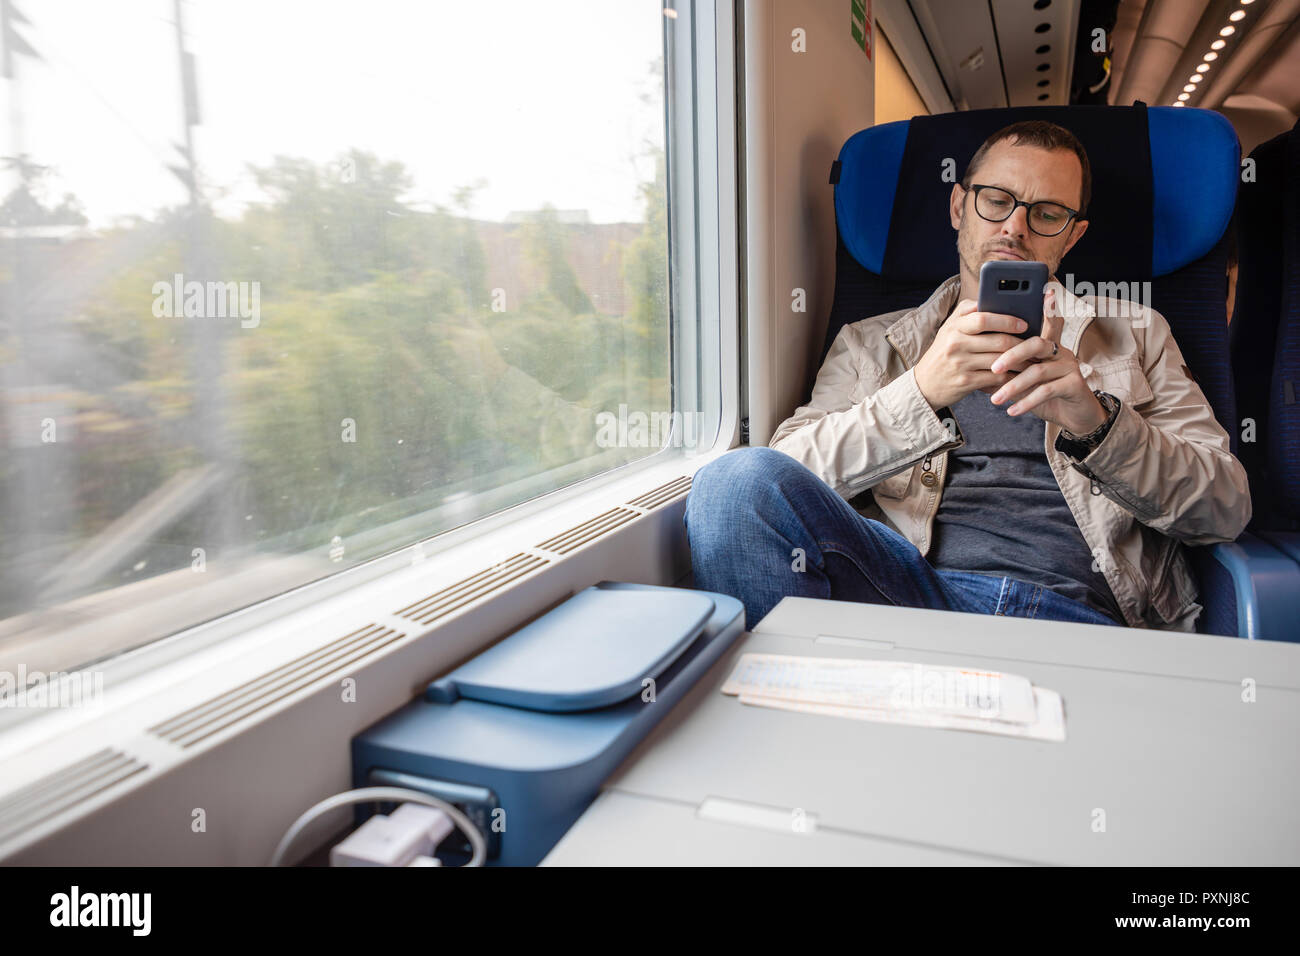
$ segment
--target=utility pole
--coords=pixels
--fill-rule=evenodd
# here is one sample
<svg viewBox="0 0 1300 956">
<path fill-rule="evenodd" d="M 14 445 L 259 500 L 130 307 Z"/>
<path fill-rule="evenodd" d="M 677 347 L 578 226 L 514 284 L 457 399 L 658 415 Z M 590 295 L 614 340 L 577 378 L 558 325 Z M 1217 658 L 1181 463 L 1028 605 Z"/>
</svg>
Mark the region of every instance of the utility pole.
<svg viewBox="0 0 1300 956">
<path fill-rule="evenodd" d="M 231 318 L 205 315 L 195 318 L 181 318 L 174 321 L 193 323 L 189 331 L 193 347 L 194 392 L 192 417 L 195 441 L 207 464 L 215 466 L 222 479 L 201 508 L 204 540 L 193 543 L 215 558 L 237 544 L 240 535 L 235 488 L 222 485 L 234 478 L 227 422 L 227 394 L 223 382 L 225 341 Z M 210 212 L 203 201 L 193 130 L 201 124 L 195 56 L 186 48 L 183 0 L 173 0 L 176 41 L 180 67 L 183 131 L 183 145 L 178 146 L 184 165 L 169 167 L 188 189 L 189 205 L 184 273 L 186 284 L 194 280 L 204 285 L 212 276 Z"/>
</svg>

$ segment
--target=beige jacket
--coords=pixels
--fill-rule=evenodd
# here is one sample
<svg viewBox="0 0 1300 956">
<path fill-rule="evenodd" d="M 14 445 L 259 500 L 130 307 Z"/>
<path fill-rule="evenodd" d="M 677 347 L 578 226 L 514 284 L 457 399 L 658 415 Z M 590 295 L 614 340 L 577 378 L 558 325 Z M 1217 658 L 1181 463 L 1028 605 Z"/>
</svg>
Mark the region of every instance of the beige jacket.
<svg viewBox="0 0 1300 956">
<path fill-rule="evenodd" d="M 1166 320 L 1155 311 L 1124 300 L 1071 295 L 1055 279 L 1057 314 L 1064 316 L 1061 345 L 1075 353 L 1087 383 L 1122 400 L 1117 417 L 1102 443 L 1079 463 L 1053 447 L 1061 427 L 1045 422 L 1044 449 L 1063 496 L 1130 626 L 1192 631 L 1201 608 L 1184 545 L 1234 541 L 1251 518 L 1247 473 L 1229 450 L 1229 439 L 1186 366 Z M 959 298 L 960 278 L 952 277 L 918 308 L 872 317 L 845 326 L 837 336 L 818 375 L 811 401 L 778 427 L 769 444 L 804 464 L 865 516 L 886 522 L 926 555 L 943 490 L 948 451 L 965 443 L 957 424 L 941 421 L 917 388 L 913 369 Z M 1015 515 L 1015 501 L 1007 501 L 1007 515 Z"/>
</svg>

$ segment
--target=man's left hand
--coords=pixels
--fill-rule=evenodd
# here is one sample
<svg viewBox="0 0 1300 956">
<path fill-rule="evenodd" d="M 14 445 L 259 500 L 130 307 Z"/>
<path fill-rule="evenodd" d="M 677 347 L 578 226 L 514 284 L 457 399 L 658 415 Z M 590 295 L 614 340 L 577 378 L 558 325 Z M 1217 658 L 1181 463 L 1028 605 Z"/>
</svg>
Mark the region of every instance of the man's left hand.
<svg viewBox="0 0 1300 956">
<path fill-rule="evenodd" d="M 1012 417 L 1031 412 L 1042 420 L 1056 424 L 1074 435 L 1085 435 L 1101 426 L 1107 418 L 1107 412 L 1084 379 L 1075 354 L 1059 345 L 1064 320 L 1054 314 L 1054 297 L 1049 293 L 1045 304 L 1042 334 L 1028 339 L 999 356 L 991 366 L 994 373 L 1008 370 L 1020 373 L 992 395 L 991 400 L 996 406 L 1014 400 L 1007 410 Z"/>
</svg>

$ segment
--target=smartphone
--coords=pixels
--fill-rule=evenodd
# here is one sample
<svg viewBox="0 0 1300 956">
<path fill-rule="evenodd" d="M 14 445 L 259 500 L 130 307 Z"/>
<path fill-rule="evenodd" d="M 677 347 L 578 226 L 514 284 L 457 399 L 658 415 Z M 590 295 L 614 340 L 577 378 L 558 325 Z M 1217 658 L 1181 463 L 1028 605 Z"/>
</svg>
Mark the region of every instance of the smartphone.
<svg viewBox="0 0 1300 956">
<path fill-rule="evenodd" d="M 1016 316 L 1027 322 L 1028 328 L 1024 333 L 1013 333 L 1024 339 L 1041 334 L 1044 306 L 1044 288 L 1050 274 L 1046 263 L 1033 261 L 992 260 L 983 263 L 980 273 L 977 307 L 979 311 Z"/>
</svg>

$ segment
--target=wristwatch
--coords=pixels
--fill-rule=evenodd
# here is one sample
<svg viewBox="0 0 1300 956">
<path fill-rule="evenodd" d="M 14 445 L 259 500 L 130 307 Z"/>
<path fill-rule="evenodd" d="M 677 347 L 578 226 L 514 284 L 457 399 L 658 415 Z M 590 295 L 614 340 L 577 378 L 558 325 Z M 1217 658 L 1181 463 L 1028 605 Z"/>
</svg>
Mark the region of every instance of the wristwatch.
<svg viewBox="0 0 1300 956">
<path fill-rule="evenodd" d="M 1111 394 L 1095 389 L 1094 394 L 1106 411 L 1108 417 L 1098 428 L 1083 436 L 1077 436 L 1063 428 L 1055 443 L 1055 448 L 1080 462 L 1101 444 L 1117 416 L 1121 404 L 1119 399 Z"/>
</svg>

